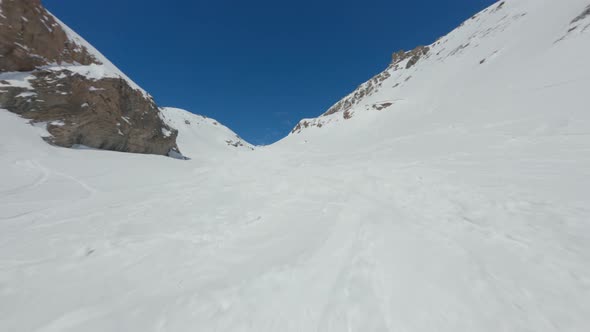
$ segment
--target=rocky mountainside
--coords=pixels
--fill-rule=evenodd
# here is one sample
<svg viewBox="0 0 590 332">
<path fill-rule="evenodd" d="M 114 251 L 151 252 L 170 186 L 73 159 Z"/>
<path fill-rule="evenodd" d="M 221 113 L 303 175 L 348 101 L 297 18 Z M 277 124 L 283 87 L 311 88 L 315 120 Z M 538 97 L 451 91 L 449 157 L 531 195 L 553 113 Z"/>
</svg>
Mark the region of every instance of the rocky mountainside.
<svg viewBox="0 0 590 332">
<path fill-rule="evenodd" d="M 526 94 L 517 94 L 515 86 L 530 81 L 537 85 L 551 77 L 540 73 L 535 66 L 543 65 L 557 77 L 567 78 L 581 76 L 576 68 L 583 67 L 582 56 L 572 59 L 566 56 L 570 50 L 575 54 L 579 53 L 580 44 L 587 43 L 590 36 L 590 3 L 586 0 L 570 0 L 552 3 L 547 1 L 515 0 L 511 1 L 500 1 L 470 18 L 453 31 L 430 45 L 418 47 L 411 51 L 400 51 L 393 54 L 391 63 L 385 70 L 361 85 L 317 118 L 301 120 L 290 134 L 295 134 L 341 123 L 348 123 L 350 119 L 369 116 L 378 112 L 397 112 L 412 108 L 429 110 L 462 108 L 468 104 L 474 111 L 482 105 L 482 101 L 490 98 L 488 91 L 496 91 L 497 99 L 493 101 L 499 109 L 508 109 L 515 105 L 514 100 L 508 100 L 503 96 L 514 96 L 526 107 L 533 106 L 530 100 L 544 100 L 555 104 L 550 95 L 532 99 Z M 554 12 L 552 17 L 547 17 L 546 6 L 550 6 Z M 567 84 L 564 82 L 548 82 L 547 84 Z M 544 25 L 541 31 L 537 28 Z"/>
<path fill-rule="evenodd" d="M 158 106 L 150 96 L 121 72 L 100 53 L 46 10 L 38 0 L 2 0 L 0 6 L 0 107 L 18 114 L 34 123 L 45 123 L 51 136 L 44 138 L 50 143 L 65 147 L 80 145 L 101 149 L 128 152 L 165 155 L 180 153 L 176 144 L 177 131 L 166 124 L 161 118 Z"/>
</svg>

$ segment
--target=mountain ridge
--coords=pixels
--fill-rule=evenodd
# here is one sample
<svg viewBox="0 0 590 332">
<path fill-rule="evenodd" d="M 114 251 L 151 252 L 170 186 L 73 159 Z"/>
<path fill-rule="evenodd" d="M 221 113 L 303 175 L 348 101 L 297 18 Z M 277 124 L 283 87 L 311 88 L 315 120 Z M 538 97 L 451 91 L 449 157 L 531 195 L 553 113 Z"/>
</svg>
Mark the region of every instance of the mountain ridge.
<svg viewBox="0 0 590 332">
<path fill-rule="evenodd" d="M 465 61 L 464 65 L 479 71 L 489 65 L 491 61 L 500 61 L 501 55 L 508 52 L 526 52 L 515 40 L 506 45 L 493 45 L 499 36 L 510 30 L 518 36 L 517 28 L 525 20 L 529 20 L 529 8 L 534 15 L 546 0 L 533 5 L 529 0 L 514 0 L 512 1 L 499 1 L 471 17 L 445 36 L 439 38 L 431 44 L 417 47 L 411 51 L 398 51 L 393 53 L 391 62 L 386 69 L 374 76 L 337 102 L 321 115 L 315 118 L 302 119 L 291 131 L 289 136 L 301 133 L 312 128 L 318 129 L 351 119 L 368 111 L 381 111 L 394 112 L 400 103 L 407 103 L 412 100 L 407 95 L 427 95 L 429 90 L 435 88 L 430 82 L 442 80 L 433 76 L 428 76 L 424 71 L 442 72 L 446 81 L 437 83 L 451 85 L 461 81 L 461 77 L 454 77 L 445 73 L 444 66 L 453 66 L 453 57 Z M 589 6 L 585 1 L 570 1 L 571 4 L 579 2 L 579 9 L 571 10 L 571 14 L 563 18 L 562 25 L 569 24 L 569 28 L 562 28 L 563 33 L 545 40 L 548 44 L 584 34 L 590 27 L 590 21 L 587 13 Z M 417 72 L 420 76 L 426 88 L 421 92 L 419 88 L 407 89 L 408 85 L 415 84 Z M 495 47 L 486 52 L 480 52 L 483 48 Z M 444 85 L 440 85 L 441 90 L 447 89 Z M 465 59 L 473 55 L 474 59 Z M 427 107 L 436 107 L 434 104 Z M 460 68 L 458 72 L 465 71 Z"/>
</svg>

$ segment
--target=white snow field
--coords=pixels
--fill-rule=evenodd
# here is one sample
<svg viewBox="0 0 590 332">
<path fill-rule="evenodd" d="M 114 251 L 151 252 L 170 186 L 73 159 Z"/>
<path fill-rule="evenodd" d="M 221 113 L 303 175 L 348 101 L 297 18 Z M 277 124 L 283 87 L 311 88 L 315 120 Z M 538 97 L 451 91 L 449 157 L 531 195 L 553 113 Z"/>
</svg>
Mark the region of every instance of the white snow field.
<svg viewBox="0 0 590 332">
<path fill-rule="evenodd" d="M 225 155 L 235 153 L 235 150 L 244 150 L 249 151 L 254 149 L 254 146 L 246 142 L 231 130 L 214 119 L 194 114 L 182 109 L 167 107 L 163 107 L 160 111 L 162 119 L 170 126 L 178 130 L 177 144 L 181 147 L 182 153 L 190 158 L 200 156 L 209 159 L 213 159 L 224 158 Z"/>
<path fill-rule="evenodd" d="M 43 129 L 0 109 L 0 332 L 299 331 L 590 332 L 590 54 L 590 15 L 575 21 L 590 3 L 586 0 L 514 0 L 493 6 L 447 36 L 417 66 L 393 72 L 379 91 L 359 102 L 350 121 L 335 118 L 321 128 L 311 127 L 264 148 L 234 147 L 218 142 L 234 132 L 214 129 L 210 121 L 200 122 L 207 132 L 182 127 L 187 114 L 181 111 L 163 112 L 180 132 L 179 147 L 191 160 L 93 150 L 60 149 L 42 142 Z M 395 103 L 383 111 L 366 110 L 368 105 L 388 100 Z M 212 141 L 206 145 L 192 140 Z M 449 53 L 470 41 L 470 45 Z"/>
</svg>

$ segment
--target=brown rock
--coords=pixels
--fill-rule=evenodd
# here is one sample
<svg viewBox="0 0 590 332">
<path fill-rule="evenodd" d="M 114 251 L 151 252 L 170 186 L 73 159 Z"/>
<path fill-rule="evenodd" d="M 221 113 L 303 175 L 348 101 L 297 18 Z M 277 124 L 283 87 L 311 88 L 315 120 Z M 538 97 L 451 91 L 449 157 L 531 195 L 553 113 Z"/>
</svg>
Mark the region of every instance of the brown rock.
<svg viewBox="0 0 590 332">
<path fill-rule="evenodd" d="M 337 113 L 342 113 L 343 119 L 350 119 L 353 115 L 352 108 L 359 104 L 365 97 L 370 96 L 379 90 L 385 80 L 391 76 L 390 71 L 395 70 L 402 70 L 404 68 L 400 68 L 400 63 L 408 59 L 405 69 L 411 68 L 416 64 L 424 57 L 428 55 L 431 47 L 425 46 L 420 46 L 411 51 L 406 51 L 402 50 L 392 54 L 392 62 L 386 70 L 375 76 L 366 82 L 362 84 L 350 94 L 339 101 L 327 110 L 318 120 L 313 122 L 312 126 L 322 127 L 321 117 L 328 116 Z M 290 133 L 298 133 L 311 125 L 305 121 L 301 121 Z M 377 105 L 373 105 L 373 109 L 380 110 L 390 107 L 392 103 L 382 103 Z M 412 77 L 410 76 L 404 81 L 407 81 Z M 394 87 L 400 86 L 398 82 Z"/>
<path fill-rule="evenodd" d="M 419 46 L 412 50 L 407 52 L 403 50 L 393 53 L 392 58 L 392 62 L 390 67 L 397 67 L 403 60 L 409 59 L 405 69 L 408 69 L 415 65 L 423 56 L 427 55 L 431 48 L 427 46 Z"/>
<path fill-rule="evenodd" d="M 100 63 L 87 49 L 70 40 L 61 26 L 41 5 L 39 0 L 2 0 L 0 4 L 0 72 L 22 72 L 29 73 L 32 89 L 10 86 L 4 80 L 0 89 L 0 108 L 5 108 L 35 122 L 46 122 L 48 131 L 52 136 L 47 141 L 58 146 L 71 147 L 78 144 L 100 149 L 128 152 L 168 155 L 172 151 L 178 152 L 176 141 L 177 132 L 166 125 L 160 117 L 160 111 L 153 99 L 142 91 L 134 89 L 126 79 L 119 77 L 112 77 L 95 80 L 65 69 L 50 69 L 41 67 L 56 63 L 87 65 Z"/>
<path fill-rule="evenodd" d="M 83 47 L 72 43 L 68 38 L 65 32 L 52 16 L 44 9 L 39 0 L 6 0 L 0 2 L 0 6 L 3 16 L 0 16 L 0 71 L 31 71 L 37 67 L 51 63 L 78 63 L 84 65 L 93 63 L 100 64 L 100 62 Z"/>
<path fill-rule="evenodd" d="M 385 72 L 380 73 L 361 85 L 354 91 L 346 97 L 338 102 L 334 105 L 326 112 L 321 116 L 327 116 L 339 112 L 345 112 L 349 110 L 361 101 L 364 97 L 369 96 L 378 90 L 382 82 L 392 75 L 387 71 L 383 71 Z"/>
<path fill-rule="evenodd" d="M 175 142 L 177 131 L 165 125 L 159 117 L 159 111 L 153 100 L 146 99 L 142 92 L 132 89 L 122 78 L 110 78 L 92 81 L 80 75 L 65 70 L 56 72 L 39 70 L 33 73 L 35 78 L 30 81 L 34 88 L 34 95 L 26 94 L 18 95 L 26 91 L 21 88 L 12 88 L 0 95 L 0 105 L 35 122 L 45 122 L 50 123 L 47 128 L 52 137 L 46 139 L 53 144 L 66 147 L 71 147 L 78 144 L 108 150 L 166 155 L 172 149 L 176 149 Z"/>
<path fill-rule="evenodd" d="M 354 91 L 346 97 L 338 102 L 325 112 L 322 116 L 330 115 L 339 112 L 346 112 L 359 103 L 364 97 L 369 96 L 376 92 L 381 85 L 382 82 L 391 76 L 391 75 L 387 69 L 361 85 Z M 388 68 L 399 69 L 399 64 L 404 60 L 409 59 L 405 69 L 408 69 L 415 65 L 423 56 L 427 55 L 430 50 L 429 46 L 420 46 L 408 52 L 402 50 L 392 54 L 392 62 Z"/>
<path fill-rule="evenodd" d="M 376 110 L 380 111 L 384 109 L 388 108 L 394 104 L 391 102 L 383 102 L 381 103 L 377 103 L 372 105 L 372 108 Z"/>
</svg>

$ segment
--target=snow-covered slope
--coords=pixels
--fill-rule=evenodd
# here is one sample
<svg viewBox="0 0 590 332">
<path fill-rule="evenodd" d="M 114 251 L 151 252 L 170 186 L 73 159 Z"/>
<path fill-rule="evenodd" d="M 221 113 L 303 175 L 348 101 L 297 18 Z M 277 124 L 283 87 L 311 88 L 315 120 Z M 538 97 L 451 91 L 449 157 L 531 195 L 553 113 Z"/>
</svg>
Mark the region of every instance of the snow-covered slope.
<svg viewBox="0 0 590 332">
<path fill-rule="evenodd" d="M 254 150 L 253 146 L 242 139 L 234 132 L 214 119 L 208 118 L 204 116 L 194 114 L 178 108 L 165 107 L 161 109 L 161 116 L 165 123 L 171 127 L 178 130 L 177 144 L 184 155 L 190 158 L 191 157 L 200 155 L 206 158 L 214 157 L 217 153 Z"/>
<path fill-rule="evenodd" d="M 274 145 L 239 154 L 213 138 L 221 153 L 189 155 L 193 160 L 181 161 L 159 156 L 57 148 L 39 141 L 39 129 L 10 113 L 0 111 L 0 317 L 0 331 L 254 331 L 316 331 L 583 332 L 590 327 L 590 119 L 585 94 L 590 82 L 590 44 L 585 1 L 513 0 L 488 9 L 445 38 L 413 66 L 386 74 L 378 91 L 358 98 L 349 120 L 343 120 L 345 110 L 323 118 L 322 128 L 308 127 Z M 199 117 L 171 109 L 163 111 L 171 126 L 178 128 L 180 149 L 198 152 L 205 147 L 192 144 L 193 120 Z M 200 124 L 216 138 L 234 134 L 203 119 Z M 382 109 L 364 110 L 378 103 Z"/>
<path fill-rule="evenodd" d="M 505 123 L 504 127 L 510 127 L 508 122 L 526 125 L 528 131 L 545 132 L 559 130 L 565 133 L 577 133 L 586 129 L 588 120 L 584 92 L 589 86 L 590 26 L 589 3 L 585 0 L 552 1 L 548 0 L 514 0 L 499 2 L 468 20 L 455 30 L 428 46 L 426 54 L 417 57 L 417 63 L 408 66 L 411 57 L 394 54 L 394 62 L 382 73 L 365 83 L 319 118 L 302 120 L 293 132 L 320 131 L 337 123 L 353 131 L 351 123 L 357 121 L 359 117 L 372 118 L 377 113 L 403 114 L 408 111 L 423 114 L 414 116 L 423 118 L 420 127 L 454 121 L 457 125 L 471 123 L 482 126 Z M 378 116 L 379 120 L 371 128 L 380 127 L 379 122 L 389 127 L 402 123 L 401 130 L 393 131 L 394 135 L 421 130 L 413 125 L 408 126 L 398 120 L 388 121 Z M 523 133 L 519 127 L 516 133 Z"/>
</svg>

